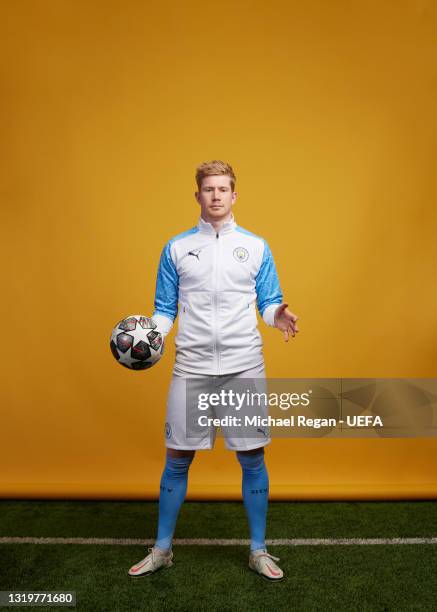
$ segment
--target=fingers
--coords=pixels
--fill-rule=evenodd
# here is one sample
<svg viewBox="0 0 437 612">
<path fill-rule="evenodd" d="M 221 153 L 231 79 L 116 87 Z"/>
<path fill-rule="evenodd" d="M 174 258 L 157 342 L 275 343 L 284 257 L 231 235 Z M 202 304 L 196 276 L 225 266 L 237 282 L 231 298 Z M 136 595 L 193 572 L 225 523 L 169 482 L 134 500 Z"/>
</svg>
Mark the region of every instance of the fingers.
<svg viewBox="0 0 437 612">
<path fill-rule="evenodd" d="M 293 313 L 289 311 L 287 311 L 288 316 L 289 314 L 289 320 L 290 318 L 289 324 L 293 331 L 293 338 L 295 335 L 299 330 L 296 324 L 298 317 Z"/>
<path fill-rule="evenodd" d="M 294 323 L 297 322 L 298 318 L 295 314 L 290 311 L 287 311 L 287 313 L 289 317 Z"/>
<path fill-rule="evenodd" d="M 290 335 L 294 338 L 298 330 L 293 324 L 289 324 L 287 328 L 284 331 L 283 329 L 284 339 L 287 343 Z"/>
</svg>

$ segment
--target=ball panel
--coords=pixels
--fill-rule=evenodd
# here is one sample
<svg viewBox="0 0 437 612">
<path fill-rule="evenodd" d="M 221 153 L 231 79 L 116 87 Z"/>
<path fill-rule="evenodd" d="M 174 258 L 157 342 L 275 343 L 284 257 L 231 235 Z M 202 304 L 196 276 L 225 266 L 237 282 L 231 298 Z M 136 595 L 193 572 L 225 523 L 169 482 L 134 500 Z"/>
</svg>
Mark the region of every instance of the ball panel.
<svg viewBox="0 0 437 612">
<path fill-rule="evenodd" d="M 118 352 L 115 344 L 113 340 L 111 340 L 110 345 L 111 351 L 114 357 L 118 360 L 120 359 L 120 356 Z"/>
<path fill-rule="evenodd" d="M 137 319 L 134 317 L 130 317 L 126 319 L 125 319 L 118 325 L 119 329 L 126 331 L 131 331 L 135 330 L 137 322 Z"/>
<path fill-rule="evenodd" d="M 149 359 L 151 357 L 151 353 L 149 345 L 144 341 L 140 340 L 132 349 L 131 352 L 132 357 L 136 359 L 143 360 Z"/>
<path fill-rule="evenodd" d="M 131 363 L 131 368 L 135 370 L 142 370 L 150 368 L 153 364 L 152 362 L 144 361 L 137 361 Z"/>
<path fill-rule="evenodd" d="M 117 347 L 122 353 L 126 353 L 131 347 L 133 344 L 134 338 L 132 335 L 125 333 L 121 333 L 117 335 Z"/>
<path fill-rule="evenodd" d="M 162 336 L 159 332 L 153 331 L 152 331 L 147 334 L 147 337 L 149 341 L 152 348 L 158 351 L 162 343 Z"/>
<path fill-rule="evenodd" d="M 139 323 L 143 329 L 155 329 L 157 325 L 156 324 L 151 318 L 141 316 L 139 319 Z"/>
</svg>

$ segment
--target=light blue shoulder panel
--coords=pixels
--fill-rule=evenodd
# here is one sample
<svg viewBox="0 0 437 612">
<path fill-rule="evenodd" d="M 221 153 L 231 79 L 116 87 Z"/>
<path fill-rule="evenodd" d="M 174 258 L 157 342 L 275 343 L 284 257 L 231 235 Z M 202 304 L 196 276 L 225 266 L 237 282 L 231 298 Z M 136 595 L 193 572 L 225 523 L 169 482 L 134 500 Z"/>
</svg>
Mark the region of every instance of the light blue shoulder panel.
<svg viewBox="0 0 437 612">
<path fill-rule="evenodd" d="M 152 316 L 159 314 L 168 318 L 172 321 L 177 317 L 179 293 L 179 277 L 175 265 L 171 256 L 171 247 L 174 242 L 187 236 L 198 232 L 198 228 L 194 227 L 179 234 L 167 242 L 162 251 L 159 264 L 156 283 L 155 297 L 154 306 L 155 310 Z"/>
<path fill-rule="evenodd" d="M 262 238 L 237 225 L 236 231 L 261 239 L 264 245 L 263 257 L 256 279 L 257 307 L 262 317 L 265 309 L 272 304 L 282 304 L 283 298 L 273 257 L 270 249 L 266 241 Z"/>
</svg>

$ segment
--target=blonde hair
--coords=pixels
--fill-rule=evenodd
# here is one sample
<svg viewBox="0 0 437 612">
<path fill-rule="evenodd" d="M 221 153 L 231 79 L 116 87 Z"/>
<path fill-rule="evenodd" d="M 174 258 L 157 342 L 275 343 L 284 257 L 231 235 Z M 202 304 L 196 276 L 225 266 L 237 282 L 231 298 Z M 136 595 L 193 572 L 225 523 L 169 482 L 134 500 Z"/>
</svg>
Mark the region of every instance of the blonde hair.
<svg viewBox="0 0 437 612">
<path fill-rule="evenodd" d="M 195 178 L 199 189 L 200 190 L 203 178 L 207 176 L 216 175 L 226 175 L 230 177 L 231 188 L 234 192 L 236 177 L 232 168 L 231 165 L 220 160 L 213 160 L 208 162 L 204 162 L 198 166 L 196 170 L 196 174 Z"/>
</svg>

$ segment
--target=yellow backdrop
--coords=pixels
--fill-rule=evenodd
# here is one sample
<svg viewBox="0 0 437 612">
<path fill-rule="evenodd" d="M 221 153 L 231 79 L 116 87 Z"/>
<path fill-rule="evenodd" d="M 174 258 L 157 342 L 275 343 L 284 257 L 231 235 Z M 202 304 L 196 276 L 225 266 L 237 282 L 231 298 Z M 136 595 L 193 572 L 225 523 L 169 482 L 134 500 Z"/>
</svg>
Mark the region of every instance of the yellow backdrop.
<svg viewBox="0 0 437 612">
<path fill-rule="evenodd" d="M 201 161 L 217 158 L 229 161 L 236 171 L 238 199 L 234 210 L 237 223 L 267 239 L 273 251 L 285 297 L 301 322 L 300 337 L 285 345 L 280 334 L 261 323 L 269 377 L 436 377 L 437 288 L 435 283 L 437 213 L 435 164 L 437 88 L 436 3 L 417 0 L 355 2 L 333 1 L 150 2 L 146 1 L 25 0 L 1 5 L 1 189 L 3 228 L 1 495 L 19 497 L 156 498 L 164 459 L 163 432 L 165 401 L 174 356 L 172 331 L 164 359 L 149 372 L 131 372 L 116 365 L 107 345 L 112 327 L 123 315 L 152 313 L 156 270 L 162 246 L 172 236 L 196 224 L 200 209 L 194 199 L 194 169 Z M 437 497 L 437 439 L 274 440 L 267 453 L 273 499 Z M 189 496 L 193 498 L 238 498 L 241 468 L 219 439 L 215 451 L 199 453 L 190 472 Z"/>
</svg>

